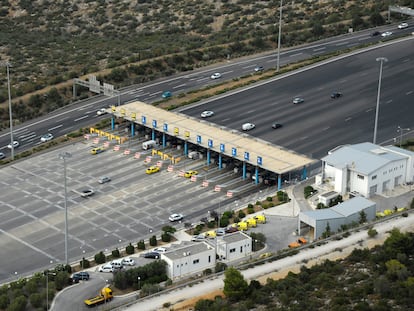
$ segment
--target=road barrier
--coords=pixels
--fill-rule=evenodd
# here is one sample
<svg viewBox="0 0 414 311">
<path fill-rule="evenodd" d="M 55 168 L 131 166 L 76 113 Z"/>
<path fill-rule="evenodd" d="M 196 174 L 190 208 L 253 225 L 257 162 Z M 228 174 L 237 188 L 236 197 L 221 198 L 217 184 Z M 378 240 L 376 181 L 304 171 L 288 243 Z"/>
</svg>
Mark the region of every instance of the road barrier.
<svg viewBox="0 0 414 311">
<path fill-rule="evenodd" d="M 190 180 L 193 182 L 196 182 L 197 181 L 197 177 L 198 176 L 195 175 L 191 176 Z"/>
<path fill-rule="evenodd" d="M 145 160 L 144 159 L 144 163 L 150 163 L 152 159 L 152 157 L 151 156 L 147 156 Z"/>
<path fill-rule="evenodd" d="M 221 187 L 218 185 L 217 184 L 214 188 L 215 193 L 216 192 L 220 192 L 221 191 Z"/>
<path fill-rule="evenodd" d="M 119 151 L 120 149 L 120 145 L 115 145 L 113 148 L 114 151 Z"/>
<path fill-rule="evenodd" d="M 184 171 L 180 171 L 178 175 L 181 177 L 184 177 L 185 172 Z"/>
<path fill-rule="evenodd" d="M 163 164 L 163 162 L 161 161 L 157 161 L 156 166 L 157 166 L 161 168 Z"/>
<path fill-rule="evenodd" d="M 131 151 L 129 149 L 125 149 L 127 150 L 124 150 L 123 154 L 125 155 L 129 155 Z"/>
<path fill-rule="evenodd" d="M 108 148 L 110 144 L 110 142 L 109 141 L 105 141 L 103 145 L 105 148 Z"/>
<path fill-rule="evenodd" d="M 202 187 L 208 187 L 209 183 L 208 181 L 203 181 L 202 183 Z"/>
<path fill-rule="evenodd" d="M 169 165 L 167 169 L 168 172 L 173 172 L 174 168 L 174 166 L 173 165 Z"/>
<path fill-rule="evenodd" d="M 97 137 L 93 139 L 93 143 L 96 144 L 98 144 L 100 139 L 98 138 L 100 137 Z"/>
<path fill-rule="evenodd" d="M 135 159 L 139 159 L 141 155 L 141 153 L 140 152 L 136 152 L 134 156 Z"/>
<path fill-rule="evenodd" d="M 233 196 L 233 192 L 229 191 L 228 190 L 226 196 L 230 198 L 234 197 Z"/>
</svg>

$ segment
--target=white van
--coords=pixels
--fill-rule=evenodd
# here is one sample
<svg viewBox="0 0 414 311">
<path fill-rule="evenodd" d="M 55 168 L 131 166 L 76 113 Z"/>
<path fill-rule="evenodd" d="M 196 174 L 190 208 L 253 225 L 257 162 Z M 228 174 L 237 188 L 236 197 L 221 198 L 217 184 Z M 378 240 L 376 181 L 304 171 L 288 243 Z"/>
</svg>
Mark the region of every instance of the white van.
<svg viewBox="0 0 414 311">
<path fill-rule="evenodd" d="M 120 269 L 124 268 L 123 267 L 122 259 L 118 259 L 120 260 L 114 260 L 110 262 L 111 267 L 112 265 L 113 270 Z"/>
<path fill-rule="evenodd" d="M 195 159 L 199 159 L 200 157 L 200 153 L 196 151 L 192 151 L 188 153 L 188 158 L 195 160 Z"/>
<path fill-rule="evenodd" d="M 148 140 L 150 141 L 146 141 L 142 143 L 142 149 L 145 150 L 151 149 L 155 147 L 157 144 L 155 140 Z"/>
</svg>

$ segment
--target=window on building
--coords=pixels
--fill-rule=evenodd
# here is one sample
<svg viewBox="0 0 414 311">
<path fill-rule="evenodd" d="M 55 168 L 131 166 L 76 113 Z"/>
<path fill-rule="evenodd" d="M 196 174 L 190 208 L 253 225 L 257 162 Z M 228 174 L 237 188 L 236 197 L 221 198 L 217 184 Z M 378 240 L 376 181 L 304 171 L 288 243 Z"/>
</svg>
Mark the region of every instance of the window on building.
<svg viewBox="0 0 414 311">
<path fill-rule="evenodd" d="M 240 253 L 243 253 L 243 246 L 240 246 Z"/>
<path fill-rule="evenodd" d="M 195 264 L 199 263 L 199 259 L 195 259 L 194 261 L 193 259 L 193 264 Z"/>
<path fill-rule="evenodd" d="M 375 176 L 372 176 L 372 180 L 373 180 L 377 179 L 377 175 L 373 175 Z"/>
<path fill-rule="evenodd" d="M 230 253 L 234 253 L 236 249 L 234 248 L 233 248 L 229 250 Z"/>
<path fill-rule="evenodd" d="M 208 261 L 210 264 L 211 260 L 211 256 L 208 256 Z"/>
<path fill-rule="evenodd" d="M 359 175 L 358 173 L 357 178 L 363 180 L 364 180 L 364 176 L 363 175 Z"/>
</svg>

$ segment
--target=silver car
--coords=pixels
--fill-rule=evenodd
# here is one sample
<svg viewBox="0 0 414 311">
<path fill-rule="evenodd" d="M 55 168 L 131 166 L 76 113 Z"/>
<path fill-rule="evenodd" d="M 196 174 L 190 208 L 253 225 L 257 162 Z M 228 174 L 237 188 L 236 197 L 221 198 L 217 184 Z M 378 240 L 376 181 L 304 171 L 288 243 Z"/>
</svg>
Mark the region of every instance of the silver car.
<svg viewBox="0 0 414 311">
<path fill-rule="evenodd" d="M 103 184 L 111 181 L 111 178 L 107 176 L 104 176 L 102 177 L 97 181 L 101 184 Z"/>
<path fill-rule="evenodd" d="M 299 104 L 304 102 L 304 99 L 299 97 L 295 97 L 293 100 L 293 104 Z"/>
</svg>

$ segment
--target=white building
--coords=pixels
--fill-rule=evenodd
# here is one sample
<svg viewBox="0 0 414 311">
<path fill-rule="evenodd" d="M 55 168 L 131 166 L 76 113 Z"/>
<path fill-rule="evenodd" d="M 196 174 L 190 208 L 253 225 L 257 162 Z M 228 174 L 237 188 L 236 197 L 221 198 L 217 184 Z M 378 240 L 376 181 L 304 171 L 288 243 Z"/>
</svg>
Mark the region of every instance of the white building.
<svg viewBox="0 0 414 311">
<path fill-rule="evenodd" d="M 357 193 L 367 198 L 377 194 L 384 194 L 398 186 L 414 182 L 414 152 L 403 149 L 393 146 L 387 146 L 383 147 L 369 143 L 360 143 L 362 144 L 339 146 L 322 159 L 323 165 L 322 173 L 317 179 L 317 183 L 323 183 L 332 185 L 335 191 L 342 195 L 352 192 Z"/>
<path fill-rule="evenodd" d="M 169 251 L 161 254 L 161 259 L 167 262 L 167 274 L 170 279 L 173 280 L 189 276 L 193 274 L 200 273 L 206 269 L 214 269 L 216 264 L 216 253 L 213 246 L 205 242 L 200 242 L 198 243 L 194 243 L 178 245 Z"/>
<path fill-rule="evenodd" d="M 227 262 L 244 258 L 252 254 L 252 238 L 246 234 L 240 231 L 236 232 L 219 237 L 217 237 L 217 254 L 220 260 Z"/>
</svg>

